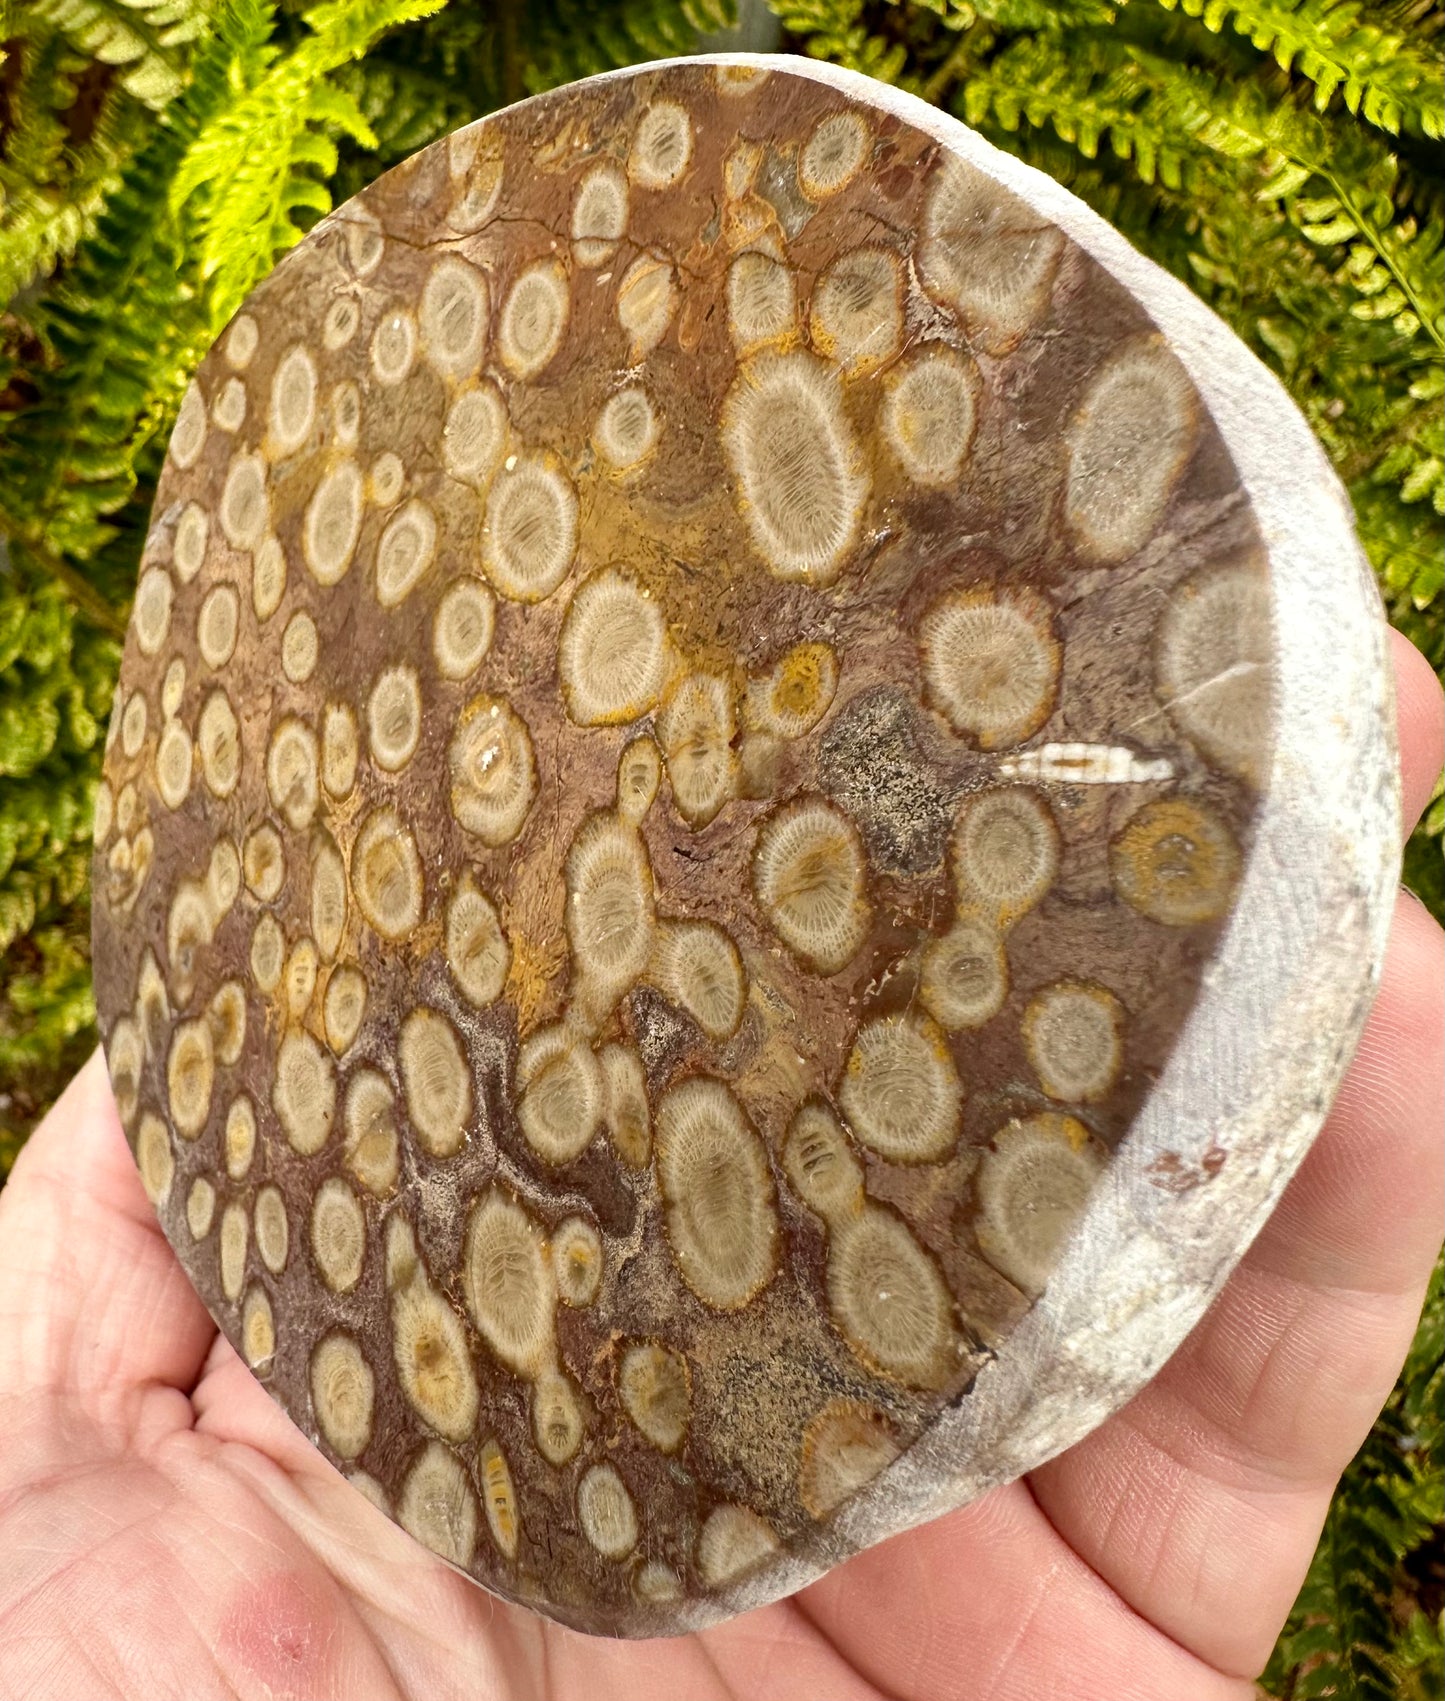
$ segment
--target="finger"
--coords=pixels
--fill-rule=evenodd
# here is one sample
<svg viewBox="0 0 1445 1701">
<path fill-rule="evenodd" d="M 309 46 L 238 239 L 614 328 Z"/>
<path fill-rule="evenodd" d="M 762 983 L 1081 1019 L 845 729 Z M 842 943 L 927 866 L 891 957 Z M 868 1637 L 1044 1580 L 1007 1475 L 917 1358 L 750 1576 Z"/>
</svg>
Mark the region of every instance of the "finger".
<svg viewBox="0 0 1445 1701">
<path fill-rule="evenodd" d="M 450 1696 L 463 1670 L 475 1695 L 479 1673 L 492 1667 L 507 1676 L 484 1693 L 583 1701 L 614 1692 L 635 1701 L 729 1701 L 795 1701 L 796 1696 L 826 1696 L 828 1701 L 878 1701 L 874 1690 L 789 1603 L 746 1615 L 705 1634 L 643 1645 L 582 1635 L 477 1589 L 434 1558 L 394 1523 L 378 1517 L 370 1496 L 385 1497 L 380 1485 L 368 1480 L 366 1496 L 349 1487 L 256 1382 L 224 1337 L 217 1338 L 194 1396 L 197 1439 L 226 1444 L 224 1455 L 277 1516 L 305 1540 L 407 1678 L 407 1694 Z"/>
<path fill-rule="evenodd" d="M 1445 1038 L 1441 991 L 1445 938 L 1414 899 L 1401 895 L 1380 994 L 1331 1117 L 1277 1210 L 1205 1318 L 1160 1375 L 1118 1417 L 1031 1478 L 1039 1502 L 1063 1537 L 1143 1615 L 1213 1665 L 1244 1676 L 1261 1668 L 1307 1568 L 1335 1483 L 1387 1396 L 1408 1347 L 1441 1233 L 1441 1127 Z"/>
<path fill-rule="evenodd" d="M 197 1434 L 222 1443 L 239 1443 L 268 1458 L 287 1472 L 302 1473 L 329 1469 L 316 1447 L 308 1440 L 276 1398 L 258 1380 L 223 1334 L 216 1334 L 191 1396 Z"/>
<path fill-rule="evenodd" d="M 1403 819 L 1407 833 L 1418 820 L 1428 802 L 1445 758 L 1445 701 L 1441 685 L 1428 661 L 1404 635 L 1392 629 L 1390 634 L 1396 681 L 1398 732 L 1401 762 Z"/>
<path fill-rule="evenodd" d="M 102 1053 L 97 1050 L 28 1141 L 0 1198 L 0 1395 L 46 1392 L 81 1395 L 88 1401 L 121 1397 L 139 1387 L 157 1384 L 185 1390 L 194 1379 L 216 1330 L 162 1234 L 120 1127 Z"/>
<path fill-rule="evenodd" d="M 796 1598 L 799 1606 L 883 1695 L 899 1701 L 961 1701 L 985 1695 L 991 1701 L 1037 1701 L 1041 1697 L 1067 1696 L 1070 1701 L 1160 1701 L 1161 1697 L 1187 1697 L 1189 1701 L 1250 1701 L 1254 1686 L 1217 1674 L 1133 1612 L 1058 1536 L 1023 1483 L 1014 1483 L 948 1516 L 862 1553 Z"/>
</svg>

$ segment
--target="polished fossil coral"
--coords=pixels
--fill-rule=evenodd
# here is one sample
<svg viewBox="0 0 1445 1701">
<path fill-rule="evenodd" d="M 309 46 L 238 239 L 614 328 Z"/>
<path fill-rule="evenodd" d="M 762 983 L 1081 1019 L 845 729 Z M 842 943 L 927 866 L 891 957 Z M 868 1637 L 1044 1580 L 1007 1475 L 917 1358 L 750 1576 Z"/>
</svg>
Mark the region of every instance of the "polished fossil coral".
<svg viewBox="0 0 1445 1701">
<path fill-rule="evenodd" d="M 96 983 L 113 1084 L 146 1187 L 195 1284 L 255 1373 L 333 1461 L 418 1538 L 495 1591 L 592 1630 L 654 1634 L 716 1615 L 787 1553 L 818 1554 L 830 1522 L 969 1393 L 1031 1306 L 1177 1040 L 1236 897 L 1271 756 L 1272 651 L 1269 559 L 1230 454 L 1177 353 L 1133 297 L 1049 218 L 851 83 L 740 63 L 651 68 L 537 98 L 427 149 L 327 218 L 245 303 L 185 394 L 154 511 L 108 746 L 96 834 Z"/>
</svg>

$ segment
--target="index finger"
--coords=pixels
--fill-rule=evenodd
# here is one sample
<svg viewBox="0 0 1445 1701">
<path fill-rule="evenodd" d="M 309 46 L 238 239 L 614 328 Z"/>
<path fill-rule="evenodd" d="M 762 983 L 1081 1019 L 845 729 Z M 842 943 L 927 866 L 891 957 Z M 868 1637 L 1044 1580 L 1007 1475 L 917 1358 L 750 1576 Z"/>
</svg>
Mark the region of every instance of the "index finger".
<svg viewBox="0 0 1445 1701">
<path fill-rule="evenodd" d="M 1429 800 L 1445 759 L 1445 700 L 1440 681 L 1426 658 L 1408 638 L 1391 628 L 1391 649 L 1395 670 L 1402 785 L 1402 804 L 1405 832 L 1409 832 L 1420 817 Z"/>
</svg>

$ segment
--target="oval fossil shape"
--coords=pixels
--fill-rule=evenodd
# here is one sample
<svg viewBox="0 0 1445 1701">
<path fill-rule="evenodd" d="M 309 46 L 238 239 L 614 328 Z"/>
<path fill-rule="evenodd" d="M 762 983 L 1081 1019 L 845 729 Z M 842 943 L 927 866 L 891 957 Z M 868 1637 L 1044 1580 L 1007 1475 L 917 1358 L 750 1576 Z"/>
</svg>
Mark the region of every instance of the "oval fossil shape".
<svg viewBox="0 0 1445 1701">
<path fill-rule="evenodd" d="M 1116 1410 L 1178 1343 L 1305 1150 L 1367 1005 L 1395 871 L 1397 828 L 1380 627 L 1340 495 L 1301 420 L 1222 324 L 1064 192 L 911 97 L 812 61 L 731 58 L 654 65 L 543 94 L 446 138 L 324 218 L 256 289 L 194 375 L 162 471 L 100 785 L 93 890 L 96 1001 L 123 1123 L 156 1214 L 200 1294 L 256 1376 L 328 1458 L 423 1542 L 492 1591 L 593 1633 L 671 1635 L 771 1599 L 865 1546 L 1033 1467 Z"/>
</svg>

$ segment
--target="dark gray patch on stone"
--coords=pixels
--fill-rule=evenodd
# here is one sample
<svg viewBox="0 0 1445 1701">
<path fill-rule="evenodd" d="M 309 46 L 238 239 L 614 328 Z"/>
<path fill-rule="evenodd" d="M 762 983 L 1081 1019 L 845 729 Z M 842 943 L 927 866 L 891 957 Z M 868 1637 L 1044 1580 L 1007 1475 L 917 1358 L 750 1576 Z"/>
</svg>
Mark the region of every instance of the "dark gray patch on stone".
<svg viewBox="0 0 1445 1701">
<path fill-rule="evenodd" d="M 649 1096 L 655 1095 L 665 1085 L 677 1066 L 695 1047 L 700 1035 L 694 1023 L 650 987 L 638 987 L 627 997 L 626 1004 L 633 1039 L 644 1066 Z"/>
<path fill-rule="evenodd" d="M 795 240 L 816 210 L 798 186 L 796 153 L 783 153 L 774 148 L 769 148 L 757 175 L 756 184 L 757 192 L 775 211 L 789 241 Z"/>
<path fill-rule="evenodd" d="M 902 691 L 885 686 L 850 701 L 834 719 L 822 742 L 818 767 L 824 788 L 858 824 L 872 863 L 886 872 L 917 875 L 940 866 L 944 854 L 951 817 L 948 797 L 922 752 L 911 706 Z"/>
</svg>

